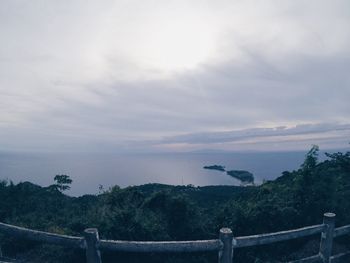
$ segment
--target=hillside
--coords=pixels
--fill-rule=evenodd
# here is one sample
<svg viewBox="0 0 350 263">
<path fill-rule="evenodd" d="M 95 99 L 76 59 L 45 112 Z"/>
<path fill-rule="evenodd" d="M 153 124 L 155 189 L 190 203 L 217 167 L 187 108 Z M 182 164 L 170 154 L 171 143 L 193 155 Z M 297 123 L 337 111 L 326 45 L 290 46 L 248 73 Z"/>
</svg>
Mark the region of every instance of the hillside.
<svg viewBox="0 0 350 263">
<path fill-rule="evenodd" d="M 220 227 L 230 227 L 236 236 L 262 233 L 289 229 L 321 223 L 323 213 L 330 211 L 337 213 L 337 225 L 350 224 L 350 152 L 327 154 L 327 160 L 318 163 L 318 147 L 313 147 L 306 156 L 304 162 L 297 171 L 283 172 L 282 176 L 273 181 L 266 182 L 259 186 L 240 187 L 236 186 L 211 186 L 201 187 L 152 184 L 123 188 L 116 186 L 98 195 L 86 195 L 79 197 L 69 197 L 54 187 L 41 187 L 28 182 L 14 184 L 3 180 L 0 185 L 0 221 L 29 228 L 80 236 L 84 229 L 90 227 L 98 228 L 101 238 L 129 240 L 181 240 L 217 238 Z M 2 251 L 5 255 L 22 259 L 26 262 L 61 262 L 63 256 L 66 262 L 84 262 L 84 254 L 80 251 L 70 251 L 63 248 L 22 241 L 15 241 L 10 238 L 1 236 Z M 289 242 L 284 242 L 276 245 L 237 250 L 235 256 L 239 262 L 253 262 L 289 260 L 300 256 L 313 255 L 318 248 L 312 238 Z M 120 262 L 216 262 L 216 253 L 173 255 L 150 255 L 116 254 L 102 254 L 104 262 L 113 262 L 117 256 Z M 337 240 L 335 250 L 341 250 L 350 240 Z"/>
</svg>

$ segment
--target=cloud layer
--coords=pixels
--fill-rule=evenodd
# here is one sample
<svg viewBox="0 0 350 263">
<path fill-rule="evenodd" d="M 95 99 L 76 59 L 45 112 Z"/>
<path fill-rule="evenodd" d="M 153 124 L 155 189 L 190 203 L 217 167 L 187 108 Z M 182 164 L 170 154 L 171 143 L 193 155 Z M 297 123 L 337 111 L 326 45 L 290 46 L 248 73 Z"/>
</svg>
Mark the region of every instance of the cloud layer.
<svg viewBox="0 0 350 263">
<path fill-rule="evenodd" d="M 350 5 L 348 1 L 276 1 L 214 1 L 154 1 L 142 3 L 135 1 L 109 1 L 95 2 L 77 1 L 28 2 L 1 1 L 0 11 L 0 150 L 61 151 L 140 151 L 222 149 L 226 150 L 263 149 L 269 150 L 272 136 L 275 147 L 282 150 L 294 145 L 298 148 L 306 148 L 315 141 L 326 147 L 339 147 L 349 139 L 350 109 L 350 77 L 348 73 L 350 66 Z M 199 58 L 185 59 L 197 49 L 202 50 Z M 243 143 L 254 138 L 260 142 Z"/>
</svg>

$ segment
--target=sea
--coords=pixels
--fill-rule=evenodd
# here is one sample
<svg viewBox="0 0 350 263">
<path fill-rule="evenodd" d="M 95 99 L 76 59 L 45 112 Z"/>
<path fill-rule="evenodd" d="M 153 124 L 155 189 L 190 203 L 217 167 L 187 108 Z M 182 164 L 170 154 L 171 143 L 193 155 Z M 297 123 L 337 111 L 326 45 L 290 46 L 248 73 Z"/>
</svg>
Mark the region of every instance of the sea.
<svg viewBox="0 0 350 263">
<path fill-rule="evenodd" d="M 221 171 L 203 169 L 204 166 L 213 165 L 223 165 L 228 170 L 245 170 L 254 174 L 256 184 L 260 184 L 265 180 L 272 180 L 280 176 L 283 171 L 291 171 L 299 168 L 305 157 L 306 152 L 256 152 L 234 153 L 165 153 L 157 154 L 153 153 L 141 154 L 93 153 L 2 153 L 0 155 L 0 179 L 12 181 L 16 183 L 28 181 L 43 186 L 47 186 L 54 183 L 53 177 L 58 174 L 65 174 L 70 176 L 73 182 L 67 194 L 73 196 L 78 196 L 86 194 L 97 194 L 102 190 L 106 190 L 115 185 L 122 187 L 152 183 L 157 183 L 175 185 L 192 185 L 196 186 L 217 185 L 238 185 L 242 183 Z"/>
</svg>

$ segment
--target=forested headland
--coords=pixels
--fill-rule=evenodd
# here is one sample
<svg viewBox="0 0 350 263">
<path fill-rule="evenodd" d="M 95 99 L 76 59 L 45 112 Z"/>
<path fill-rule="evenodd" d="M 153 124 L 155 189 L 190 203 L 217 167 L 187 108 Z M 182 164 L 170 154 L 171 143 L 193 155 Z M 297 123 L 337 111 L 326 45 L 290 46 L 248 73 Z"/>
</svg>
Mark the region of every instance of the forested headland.
<svg viewBox="0 0 350 263">
<path fill-rule="evenodd" d="M 115 186 L 96 195 L 86 195 L 78 197 L 70 197 L 64 193 L 71 182 L 69 177 L 55 177 L 56 183 L 48 187 L 43 187 L 27 182 L 15 184 L 4 180 L 0 182 L 0 221 L 6 223 L 49 232 L 81 236 L 85 228 L 97 227 L 101 238 L 120 240 L 179 240 L 216 239 L 221 227 L 228 227 L 232 229 L 235 236 L 250 235 L 291 229 L 321 223 L 323 212 L 333 212 L 337 214 L 336 225 L 350 224 L 350 152 L 328 153 L 326 161 L 318 161 L 319 148 L 315 146 L 307 153 L 304 161 L 297 170 L 283 172 L 281 176 L 273 181 L 267 181 L 257 186 L 208 186 L 204 187 L 151 184 L 122 188 Z M 85 262 L 84 251 L 72 250 L 65 248 L 14 239 L 1 235 L 0 240 L 3 254 L 27 262 L 64 262 Z M 235 259 L 239 262 L 276 262 L 290 260 L 318 253 L 319 237 L 315 237 L 252 248 L 235 250 Z M 119 262 L 216 262 L 216 253 L 151 255 L 120 253 L 102 253 L 103 262 L 114 262 L 117 257 Z M 349 237 L 336 240 L 334 249 L 340 251 L 349 246 Z"/>
</svg>

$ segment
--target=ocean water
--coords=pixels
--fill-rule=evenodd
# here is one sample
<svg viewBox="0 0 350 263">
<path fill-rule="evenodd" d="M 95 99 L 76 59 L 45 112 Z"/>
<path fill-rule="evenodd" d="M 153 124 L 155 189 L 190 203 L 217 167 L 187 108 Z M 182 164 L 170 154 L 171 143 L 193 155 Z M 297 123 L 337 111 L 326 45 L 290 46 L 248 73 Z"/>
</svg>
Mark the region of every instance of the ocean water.
<svg viewBox="0 0 350 263">
<path fill-rule="evenodd" d="M 77 153 L 73 154 L 33 153 L 0 153 L 0 179 L 6 179 L 11 180 L 15 183 L 29 181 L 44 186 L 54 183 L 53 179 L 56 174 L 67 174 L 73 179 L 73 183 L 68 194 L 73 196 L 98 193 L 100 184 L 106 189 L 114 185 L 118 185 L 122 187 L 152 183 L 159 183 L 177 185 L 182 185 L 192 184 L 196 186 L 213 185 L 240 185 L 239 181 L 219 171 L 203 169 L 203 166 L 216 164 L 225 166 L 227 170 L 247 170 L 254 174 L 256 183 L 261 183 L 264 179 L 270 180 L 280 176 L 283 171 L 298 169 L 305 158 L 305 152 L 290 152 L 270 153 L 265 153 L 208 153 L 144 154 L 89 154 Z"/>
</svg>

